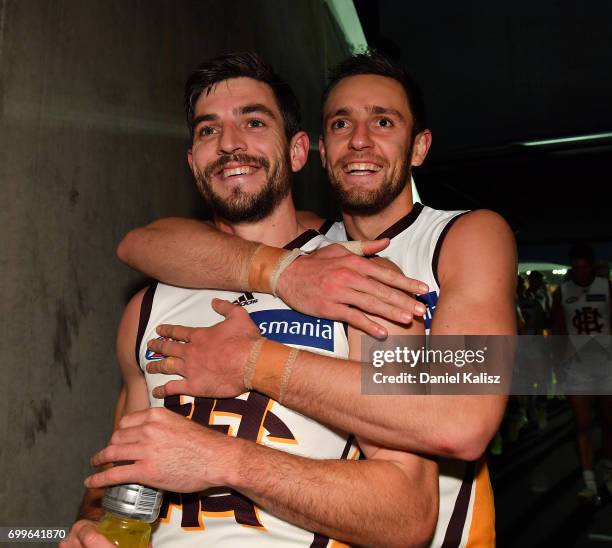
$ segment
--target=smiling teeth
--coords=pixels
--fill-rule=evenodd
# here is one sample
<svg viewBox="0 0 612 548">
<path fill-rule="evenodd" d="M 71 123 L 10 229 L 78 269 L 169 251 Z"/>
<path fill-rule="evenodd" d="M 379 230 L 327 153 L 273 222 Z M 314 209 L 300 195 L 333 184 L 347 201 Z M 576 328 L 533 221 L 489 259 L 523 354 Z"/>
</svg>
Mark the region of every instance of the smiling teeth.
<svg viewBox="0 0 612 548">
<path fill-rule="evenodd" d="M 351 163 L 346 166 L 345 171 L 351 172 L 352 171 L 372 171 L 376 172 L 380 171 L 381 167 L 377 165 L 369 163 Z"/>
<path fill-rule="evenodd" d="M 240 167 L 228 169 L 223 170 L 223 175 L 224 177 L 228 177 L 238 175 L 246 175 L 250 173 L 251 173 L 252 169 L 250 166 L 242 166 Z"/>
</svg>

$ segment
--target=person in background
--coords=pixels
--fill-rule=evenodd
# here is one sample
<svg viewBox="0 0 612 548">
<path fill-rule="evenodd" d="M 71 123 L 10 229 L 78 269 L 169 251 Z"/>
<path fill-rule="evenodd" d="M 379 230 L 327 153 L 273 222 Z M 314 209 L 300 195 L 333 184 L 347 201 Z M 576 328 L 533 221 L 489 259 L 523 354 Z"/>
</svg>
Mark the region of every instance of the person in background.
<svg viewBox="0 0 612 548">
<path fill-rule="evenodd" d="M 584 485 L 578 494 L 582 500 L 597 505 L 600 501 L 595 475 L 592 436 L 594 408 L 599 409 L 601 416 L 604 483 L 606 491 L 612 494 L 612 362 L 610 353 L 611 311 L 612 306 L 610 280 L 596 275 L 594 251 L 588 244 L 576 244 L 570 251 L 569 257 L 571 266 L 569 277 L 553 294 L 552 313 L 553 333 L 567 336 L 560 358 L 567 367 L 567 393 L 575 418 L 577 447 Z"/>
</svg>

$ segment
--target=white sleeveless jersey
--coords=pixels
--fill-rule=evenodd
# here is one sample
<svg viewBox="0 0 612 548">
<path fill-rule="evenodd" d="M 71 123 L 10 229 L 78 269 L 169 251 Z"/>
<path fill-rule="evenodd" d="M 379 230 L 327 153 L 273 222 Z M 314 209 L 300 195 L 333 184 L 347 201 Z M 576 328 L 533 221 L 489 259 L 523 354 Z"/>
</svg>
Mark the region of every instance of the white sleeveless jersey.
<svg viewBox="0 0 612 548">
<path fill-rule="evenodd" d="M 493 546 L 495 541 L 493 497 L 485 457 L 476 462 L 469 462 L 439 458 L 439 483 L 440 505 L 436 530 L 431 546 L 459 547 L 468 546 Z M 416 298 L 428 307 L 425 318 L 426 330 L 428 334 L 440 291 L 437 273 L 439 255 L 444 237 L 456 219 L 467 212 L 436 210 L 416 202 L 411 211 L 376 238 L 390 238 L 390 245 L 379 254 L 399 266 L 406 276 L 425 282 L 431 291 Z M 343 223 L 334 223 L 327 221 L 320 229 L 329 239 L 340 241 L 348 239 Z"/>
<path fill-rule="evenodd" d="M 244 307 L 265 337 L 295 347 L 335 357 L 348 358 L 348 342 L 344 326 L 340 323 L 304 315 L 287 307 L 281 300 L 269 294 L 187 289 L 157 283 L 148 290 L 143 300 L 137 346 L 138 361 L 145 375 L 151 406 L 164 406 L 199 423 L 226 434 L 250 440 L 275 449 L 313 459 L 359 459 L 360 453 L 352 435 L 332 429 L 298 413 L 257 392 L 247 392 L 235 398 L 217 399 L 183 396 L 166 397 L 163 402 L 152 397 L 151 392 L 154 387 L 178 377 L 146 373 L 146 363 L 164 357 L 146 349 L 147 340 L 158 338 L 154 328 L 163 323 L 210 327 L 224 319 L 211 309 L 212 298 L 226 299 Z M 340 543 L 297 527 L 267 513 L 241 494 L 226 487 L 192 494 L 167 493 L 162 508 L 159 523 L 154 530 L 152 540 L 154 548 L 163 547 L 303 547 L 345 546 Z M 325 243 L 325 238 L 311 229 L 286 247 L 310 251 Z"/>
<path fill-rule="evenodd" d="M 570 280 L 565 282 L 561 285 L 561 300 L 564 312 L 567 332 L 575 348 L 584 357 L 585 353 L 591 353 L 601 351 L 608 352 L 610 341 L 610 288 L 609 281 L 602 277 L 596 277 L 589 286 L 583 287 Z"/>
</svg>

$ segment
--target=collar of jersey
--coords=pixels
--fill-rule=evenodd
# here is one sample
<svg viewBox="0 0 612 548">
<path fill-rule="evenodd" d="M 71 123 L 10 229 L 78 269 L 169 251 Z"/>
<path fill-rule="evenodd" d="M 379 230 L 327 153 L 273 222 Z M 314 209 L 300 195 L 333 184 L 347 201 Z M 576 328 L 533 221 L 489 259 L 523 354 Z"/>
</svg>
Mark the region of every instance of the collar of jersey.
<svg viewBox="0 0 612 548">
<path fill-rule="evenodd" d="M 420 202 L 415 202 L 410 212 L 386 229 L 378 236 L 374 240 L 378 239 L 387 238 L 391 239 L 410 227 L 417 219 L 424 207 Z M 347 238 L 349 241 L 354 239 L 347 232 Z"/>
</svg>

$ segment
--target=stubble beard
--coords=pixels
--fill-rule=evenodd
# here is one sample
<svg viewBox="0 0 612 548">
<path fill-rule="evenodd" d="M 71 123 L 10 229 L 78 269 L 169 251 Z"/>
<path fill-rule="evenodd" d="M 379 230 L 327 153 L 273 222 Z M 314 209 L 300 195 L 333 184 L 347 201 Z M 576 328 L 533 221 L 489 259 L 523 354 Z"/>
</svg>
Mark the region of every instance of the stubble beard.
<svg viewBox="0 0 612 548">
<path fill-rule="evenodd" d="M 291 191 L 292 175 L 289 165 L 288 154 L 283 154 L 271 168 L 270 163 L 266 158 L 240 154 L 224 156 L 206 167 L 204 171 L 194 168 L 194 175 L 199 192 L 214 215 L 232 223 L 253 223 L 261 220 L 268 216 L 276 207 Z M 238 185 L 232 188 L 230 196 L 224 198 L 214 191 L 212 184 L 213 173 L 229 162 L 241 162 L 262 167 L 266 174 L 266 181 L 262 188 L 254 193 L 247 193 Z"/>
<path fill-rule="evenodd" d="M 350 214 L 364 216 L 371 216 L 379 213 L 391 204 L 401 193 L 410 180 L 411 172 L 412 142 L 410 142 L 402 164 L 396 175 L 391 174 L 383 179 L 379 187 L 372 190 L 368 189 L 354 188 L 348 189 L 343 186 L 342 179 L 344 172 L 342 167 L 346 162 L 345 157 L 336 162 L 333 166 L 328 164 L 326 170 L 330 183 L 343 211 Z M 381 158 L 381 162 L 385 168 L 389 164 Z"/>
</svg>

